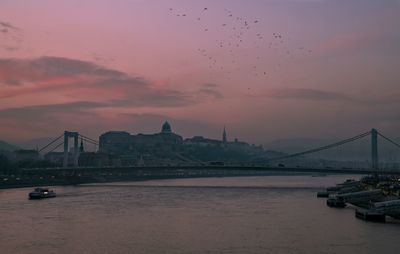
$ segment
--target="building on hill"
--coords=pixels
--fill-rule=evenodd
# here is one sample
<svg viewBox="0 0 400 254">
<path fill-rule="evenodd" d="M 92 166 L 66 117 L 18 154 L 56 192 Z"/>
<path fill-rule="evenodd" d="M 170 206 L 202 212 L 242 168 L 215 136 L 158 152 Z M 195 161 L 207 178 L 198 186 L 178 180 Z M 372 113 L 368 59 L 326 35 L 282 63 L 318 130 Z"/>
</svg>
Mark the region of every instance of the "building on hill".
<svg viewBox="0 0 400 254">
<path fill-rule="evenodd" d="M 132 135 L 127 132 L 119 131 L 113 131 L 107 132 L 101 135 L 99 141 L 99 152 L 108 154 L 121 156 L 122 164 L 129 164 L 127 165 L 135 164 L 135 161 L 140 159 L 144 155 L 149 154 L 160 155 L 167 154 L 180 149 L 183 143 L 183 139 L 180 135 L 173 133 L 171 126 L 167 121 L 162 125 L 161 132 L 153 134 L 142 134 Z"/>
<path fill-rule="evenodd" d="M 192 138 L 188 138 L 184 140 L 184 144 L 186 145 L 195 146 L 207 147 L 208 146 L 221 146 L 222 142 L 219 140 L 205 138 L 202 136 L 195 136 Z"/>
<path fill-rule="evenodd" d="M 99 149 L 98 153 L 102 155 L 101 164 L 96 161 L 95 154 L 89 154 L 83 155 L 80 165 L 93 165 L 106 164 L 127 166 L 136 165 L 166 165 L 196 163 L 201 163 L 209 161 L 246 161 L 255 156 L 259 157 L 264 152 L 263 148 L 236 140 L 232 142 L 228 141 L 226 129 L 225 126 L 220 140 L 206 138 L 202 136 L 195 136 L 184 140 L 181 136 L 173 132 L 170 124 L 166 120 L 163 124 L 159 133 L 149 134 L 144 134 L 140 133 L 135 135 L 122 131 L 110 131 L 101 135 L 99 139 Z M 104 153 L 118 159 L 105 163 Z"/>
<path fill-rule="evenodd" d="M 128 132 L 120 131 L 110 131 L 101 135 L 99 139 L 99 152 L 102 152 L 110 154 L 117 154 L 124 153 L 129 150 L 132 146 L 131 143 L 131 136 Z"/>
</svg>

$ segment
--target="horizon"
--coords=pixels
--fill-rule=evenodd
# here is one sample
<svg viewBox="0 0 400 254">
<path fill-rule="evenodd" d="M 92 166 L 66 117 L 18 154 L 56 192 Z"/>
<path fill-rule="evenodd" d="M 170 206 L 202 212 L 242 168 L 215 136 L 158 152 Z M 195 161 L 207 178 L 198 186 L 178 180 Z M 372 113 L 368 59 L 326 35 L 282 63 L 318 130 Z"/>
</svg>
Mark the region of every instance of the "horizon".
<svg viewBox="0 0 400 254">
<path fill-rule="evenodd" d="M 260 146 L 261 145 L 265 151 L 273 151 L 287 153 L 295 153 L 303 151 L 307 149 L 312 149 L 334 143 L 341 140 L 327 137 L 325 138 L 302 137 L 296 138 L 290 138 L 276 139 L 272 140 L 267 143 L 252 143 L 236 137 L 230 137 L 227 130 L 227 141 L 233 143 L 236 141 L 244 142 L 250 145 Z M 56 138 L 57 137 L 40 137 L 27 140 L 17 143 L 9 142 L 6 140 L 0 140 L 8 144 L 21 149 L 35 149 L 43 147 Z M 320 156 L 330 156 L 339 154 L 343 155 L 344 150 L 351 153 L 359 149 L 363 150 L 363 157 L 371 152 L 368 146 L 370 142 L 369 137 L 366 139 L 364 138 L 350 145 L 346 145 L 343 150 L 333 151 L 326 153 L 321 153 Z M 397 157 L 397 151 L 393 145 L 388 143 L 384 139 L 379 139 L 378 141 L 381 152 L 385 151 L 386 155 L 384 156 L 384 160 L 391 156 Z M 111 130 L 103 133 L 98 137 L 94 137 L 95 140 L 101 136 L 110 132 L 126 132 L 134 136 L 142 134 L 147 135 L 152 135 L 161 133 L 161 130 L 148 133 L 142 132 L 132 133 L 121 130 Z M 196 135 L 189 137 L 181 136 L 180 133 L 175 132 L 172 126 L 172 132 L 180 136 L 185 140 L 200 136 L 207 139 L 217 140 L 222 141 L 222 131 L 220 137 L 215 138 L 201 135 Z M 99 147 L 85 141 L 84 142 L 85 151 L 97 151 Z M 400 137 L 393 137 L 395 140 L 400 141 Z M 58 148 L 56 151 L 60 152 L 63 148 Z M 345 138 L 350 138 L 348 137 L 342 137 L 342 141 Z"/>
<path fill-rule="evenodd" d="M 16 1 L 0 2 L 0 120 L 0 139 L 11 142 L 54 136 L 67 129 L 75 129 L 89 136 L 98 136 L 108 130 L 122 130 L 131 133 L 155 133 L 164 120 L 169 120 L 175 132 L 185 137 L 199 135 L 212 138 L 220 138 L 224 124 L 230 137 L 256 144 L 265 144 L 279 139 L 316 138 L 341 139 L 374 127 L 393 137 L 399 137 L 400 121 L 397 109 L 400 105 L 398 83 L 400 75 L 396 68 L 400 54 L 400 2 L 395 0 L 377 1 L 317 1 L 313 0 L 253 1 L 201 1 L 112 1 Z"/>
</svg>

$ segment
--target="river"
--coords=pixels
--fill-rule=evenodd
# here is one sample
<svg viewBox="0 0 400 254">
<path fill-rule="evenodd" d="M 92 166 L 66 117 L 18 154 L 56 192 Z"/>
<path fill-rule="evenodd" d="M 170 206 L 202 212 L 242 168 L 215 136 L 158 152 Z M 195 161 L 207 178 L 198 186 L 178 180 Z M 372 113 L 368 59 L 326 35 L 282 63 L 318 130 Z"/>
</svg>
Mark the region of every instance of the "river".
<svg viewBox="0 0 400 254">
<path fill-rule="evenodd" d="M 51 253 L 116 253 L 210 253 L 305 253 L 396 253 L 400 232 L 400 222 L 391 219 L 386 223 L 375 223 L 367 222 L 354 218 L 354 207 L 339 209 L 330 208 L 325 205 L 325 199 L 316 199 L 316 192 L 328 186 L 344 181 L 348 177 L 343 175 L 320 177 L 313 177 L 312 176 L 276 176 L 209 178 L 161 180 L 54 187 L 59 197 L 42 200 L 28 200 L 27 195 L 31 188 L 12 189 L 0 190 L 0 253 L 30 253 L 34 254 Z"/>
</svg>

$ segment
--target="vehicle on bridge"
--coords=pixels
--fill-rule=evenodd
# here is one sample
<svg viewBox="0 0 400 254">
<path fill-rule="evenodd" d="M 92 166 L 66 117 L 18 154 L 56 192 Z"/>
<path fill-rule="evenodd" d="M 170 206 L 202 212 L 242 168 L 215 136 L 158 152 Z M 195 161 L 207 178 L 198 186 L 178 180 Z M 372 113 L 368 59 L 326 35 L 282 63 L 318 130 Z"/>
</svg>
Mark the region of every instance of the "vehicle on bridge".
<svg viewBox="0 0 400 254">
<path fill-rule="evenodd" d="M 213 166 L 223 166 L 226 164 L 222 161 L 213 161 L 208 163 L 210 164 L 208 165 Z"/>
</svg>

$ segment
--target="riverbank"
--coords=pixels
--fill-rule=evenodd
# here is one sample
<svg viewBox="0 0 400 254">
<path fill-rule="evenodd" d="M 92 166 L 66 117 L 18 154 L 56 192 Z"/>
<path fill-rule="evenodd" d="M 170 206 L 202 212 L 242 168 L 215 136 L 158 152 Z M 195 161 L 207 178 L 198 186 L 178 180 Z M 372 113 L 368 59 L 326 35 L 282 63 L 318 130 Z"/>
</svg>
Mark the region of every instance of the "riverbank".
<svg viewBox="0 0 400 254">
<path fill-rule="evenodd" d="M 312 175 L 309 173 L 280 172 L 252 171 L 236 171 L 216 170 L 204 172 L 205 171 L 192 171 L 188 170 L 186 171 L 181 171 L 177 172 L 173 171 L 169 172 L 152 171 L 142 172 L 131 172 L 131 174 L 120 174 L 111 173 L 92 176 L 76 174 L 70 175 L 43 175 L 39 174 L 2 176 L 0 179 L 0 189 L 20 188 L 46 186 L 64 186 L 94 183 L 121 182 L 130 181 L 143 181 L 154 180 L 171 179 L 194 178 L 223 177 L 259 176 L 281 176 Z"/>
</svg>

